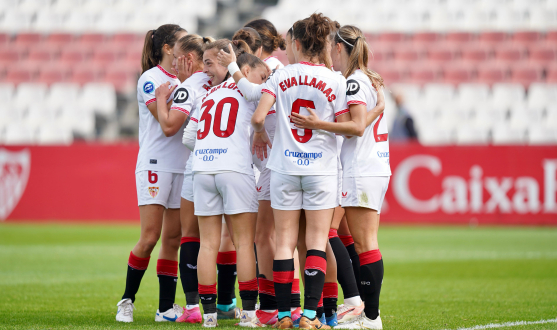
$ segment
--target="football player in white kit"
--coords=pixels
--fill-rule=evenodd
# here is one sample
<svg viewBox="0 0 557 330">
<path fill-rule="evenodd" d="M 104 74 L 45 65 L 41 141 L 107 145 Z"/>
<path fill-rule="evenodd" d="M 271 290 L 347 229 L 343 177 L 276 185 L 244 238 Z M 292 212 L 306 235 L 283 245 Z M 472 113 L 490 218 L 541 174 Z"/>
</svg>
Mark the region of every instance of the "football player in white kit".
<svg viewBox="0 0 557 330">
<path fill-rule="evenodd" d="M 193 109 L 210 88 L 211 82 L 208 76 L 203 71 L 203 47 L 205 43 L 214 42 L 212 38 L 208 37 L 204 38 L 194 34 L 190 34 L 177 41 L 173 50 L 177 75 L 182 82 L 179 86 L 169 87 L 169 81 L 156 89 L 158 119 L 165 136 L 173 136 L 181 130 Z M 199 307 L 199 297 L 197 285 L 197 259 L 200 246 L 198 220 L 194 214 L 192 178 L 193 174 L 191 168 L 192 159 L 190 154 L 190 150 L 186 148 L 187 165 L 184 174 L 184 180 L 181 192 L 181 200 L 180 213 L 181 225 L 180 260 L 179 264 L 181 281 L 186 299 L 186 307 L 183 313 L 175 322 L 202 323 Z M 174 91 L 174 96 L 170 111 L 166 106 L 165 100 L 170 96 Z"/>
<path fill-rule="evenodd" d="M 257 297 L 257 283 L 253 245 L 257 207 L 255 183 L 250 150 L 249 123 L 256 105 L 245 100 L 231 77 L 224 82 L 209 91 L 192 117 L 193 125 L 187 126 L 183 141 L 191 148 L 191 137 L 197 128 L 195 144 L 193 151 L 194 195 L 195 212 L 199 219 L 201 245 L 198 261 L 199 291 L 204 311 L 204 326 L 209 327 L 216 326 L 216 271 L 217 253 L 220 243 L 221 220 L 223 213 L 228 215 L 227 221 L 231 222 L 232 233 L 237 255 L 239 288 L 243 308 L 239 326 L 256 327 L 262 326 L 255 314 L 255 305 Z M 266 65 L 256 57 L 250 54 L 245 53 L 238 56 L 238 61 L 253 82 L 260 83 L 266 80 L 268 75 Z M 214 61 L 215 65 L 209 68 L 214 76 L 229 76 L 226 68 L 216 64 L 216 56 L 219 50 L 227 47 L 231 41 L 223 39 L 208 45 L 205 50 L 204 61 Z M 242 48 L 250 49 L 244 41 L 236 43 Z"/>
<path fill-rule="evenodd" d="M 383 276 L 383 262 L 378 246 L 377 235 L 379 224 L 379 215 L 388 185 L 391 173 L 389 161 L 389 153 L 387 125 L 383 120 L 384 115 L 382 110 L 376 111 L 377 89 L 383 86 L 383 78 L 367 68 L 369 50 L 363 32 L 354 26 L 343 26 L 337 32 L 331 54 L 334 65 L 340 69 L 347 78 L 347 102 L 350 107 L 350 113 L 339 118 L 339 123 L 330 123 L 320 120 L 317 113 L 309 110 L 310 116 L 293 116 L 297 127 L 320 129 L 341 134 L 358 136 L 345 139 L 342 147 L 341 158 L 343 169 L 343 183 L 341 205 L 345 208 L 347 220 L 359 255 L 360 265 L 360 278 L 366 306 L 360 316 L 336 327 L 344 329 L 382 329 L 382 323 L 379 314 L 379 298 Z M 365 130 L 361 131 L 363 125 Z"/>
<path fill-rule="evenodd" d="M 160 237 L 162 242 L 157 263 L 157 271 L 160 289 L 159 306 L 155 316 L 156 322 L 175 321 L 182 315 L 182 307 L 174 304 L 178 266 L 177 258 L 180 239 L 180 192 L 183 179 L 183 170 L 186 160 L 186 148 L 181 144 L 180 136 L 166 137 L 158 122 L 157 102 L 154 89 L 167 82 L 174 86 L 181 82 L 171 73 L 173 58 L 173 47 L 176 41 L 188 33 L 179 26 L 172 24 L 166 24 L 146 34 L 142 58 L 143 73 L 138 81 L 137 94 L 139 109 L 139 142 L 140 148 L 135 173 L 141 225 L 140 239 L 129 255 L 125 292 L 118 306 L 116 321 L 133 322 L 133 304 L 143 276 L 148 265 L 151 253 Z M 170 102 L 171 98 L 162 101 Z"/>
<path fill-rule="evenodd" d="M 273 267 L 273 278 L 279 313 L 279 320 L 274 326 L 278 328 L 292 328 L 290 294 L 294 270 L 293 254 L 297 243 L 299 221 L 301 210 L 305 209 L 307 255 L 304 274 L 305 290 L 304 313 L 298 326 L 302 329 L 313 329 L 330 328 L 316 319 L 316 311 L 323 288 L 327 263 L 325 251 L 334 208 L 338 205 L 337 192 L 337 168 L 336 157 L 337 149 L 335 135 L 326 131 L 299 130 L 294 127 L 290 119 L 291 114 L 302 111 L 307 107 L 315 108 L 320 118 L 333 123 L 336 115 L 346 112 L 346 79 L 327 68 L 319 60 L 325 48 L 332 21 L 321 14 L 313 14 L 308 18 L 296 22 L 293 26 L 292 50 L 297 63 L 276 71 L 265 84 L 259 105 L 252 119 L 252 124 L 255 130 L 253 148 L 261 160 L 267 157 L 267 146 L 272 147 L 264 125 L 267 114 L 276 101 L 277 123 L 274 144 L 267 166 L 271 171 L 271 205 L 274 213 L 277 245 Z"/>
</svg>

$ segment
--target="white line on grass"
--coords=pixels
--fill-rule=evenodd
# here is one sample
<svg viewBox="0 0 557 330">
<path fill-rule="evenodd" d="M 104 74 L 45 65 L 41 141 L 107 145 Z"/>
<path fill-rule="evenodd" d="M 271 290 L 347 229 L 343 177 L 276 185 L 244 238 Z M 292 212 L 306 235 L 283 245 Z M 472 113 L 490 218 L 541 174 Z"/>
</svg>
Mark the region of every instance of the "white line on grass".
<svg viewBox="0 0 557 330">
<path fill-rule="evenodd" d="M 557 317 L 556 319 L 552 319 L 536 321 L 520 321 L 512 322 L 500 323 L 498 324 L 492 323 L 485 325 L 479 325 L 467 328 L 459 328 L 456 330 L 479 330 L 484 329 L 499 328 L 516 326 L 527 325 L 543 324 L 550 323 L 557 323 Z"/>
</svg>

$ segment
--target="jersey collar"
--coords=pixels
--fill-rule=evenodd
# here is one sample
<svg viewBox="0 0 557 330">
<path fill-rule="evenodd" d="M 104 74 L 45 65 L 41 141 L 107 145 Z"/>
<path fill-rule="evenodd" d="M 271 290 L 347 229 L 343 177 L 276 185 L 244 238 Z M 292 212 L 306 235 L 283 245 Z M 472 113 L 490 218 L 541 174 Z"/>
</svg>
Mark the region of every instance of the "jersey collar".
<svg viewBox="0 0 557 330">
<path fill-rule="evenodd" d="M 317 64 L 303 61 L 301 62 L 299 62 L 299 64 L 313 66 L 325 66 L 325 64 Z"/>
<path fill-rule="evenodd" d="M 165 70 L 162 66 L 158 65 L 157 64 L 157 68 L 158 68 L 165 74 L 169 77 L 174 79 L 178 78 L 176 76 L 172 74 Z"/>
<path fill-rule="evenodd" d="M 275 56 L 270 56 L 266 58 L 263 60 L 265 62 L 270 59 L 272 58 L 276 58 L 279 59 Z"/>
</svg>

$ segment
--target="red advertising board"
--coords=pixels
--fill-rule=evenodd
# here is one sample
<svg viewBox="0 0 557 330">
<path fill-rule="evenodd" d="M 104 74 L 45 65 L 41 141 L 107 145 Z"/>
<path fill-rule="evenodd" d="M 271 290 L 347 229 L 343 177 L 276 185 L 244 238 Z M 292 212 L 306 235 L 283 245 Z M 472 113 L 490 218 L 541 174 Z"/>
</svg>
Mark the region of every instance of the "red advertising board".
<svg viewBox="0 0 557 330">
<path fill-rule="evenodd" d="M 557 225 L 557 146 L 460 146 L 426 147 L 415 144 L 391 144 L 390 153 L 391 167 L 393 172 L 381 216 L 382 223 L 421 223 Z M 134 173 L 138 147 L 136 143 L 111 145 L 95 144 L 76 144 L 66 147 L 56 146 L 0 147 L 0 218 L 12 222 L 30 220 L 137 221 L 139 217 Z"/>
</svg>

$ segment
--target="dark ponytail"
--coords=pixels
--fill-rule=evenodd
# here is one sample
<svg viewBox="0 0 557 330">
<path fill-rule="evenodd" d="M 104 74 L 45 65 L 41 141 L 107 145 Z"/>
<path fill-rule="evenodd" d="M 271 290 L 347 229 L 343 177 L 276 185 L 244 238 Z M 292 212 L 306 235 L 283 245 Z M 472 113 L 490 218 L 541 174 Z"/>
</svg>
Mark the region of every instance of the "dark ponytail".
<svg viewBox="0 0 557 330">
<path fill-rule="evenodd" d="M 255 68 L 258 66 L 262 66 L 266 68 L 267 68 L 267 66 L 265 62 L 258 57 L 252 54 L 244 53 L 243 53 L 238 56 L 237 61 L 238 67 L 241 68 L 246 65 L 250 66 L 251 68 Z"/>
<path fill-rule="evenodd" d="M 159 64 L 163 57 L 162 52 L 162 48 L 167 44 L 172 48 L 177 40 L 177 33 L 186 30 L 175 24 L 165 24 L 154 30 L 148 31 L 145 38 L 141 62 L 142 68 L 142 73 L 154 67 Z"/>
<path fill-rule="evenodd" d="M 334 22 L 329 18 L 320 13 L 318 14 L 314 13 L 308 18 L 295 22 L 292 28 L 293 29 L 292 34 L 293 39 L 299 41 L 302 47 L 302 52 L 306 55 L 312 58 L 315 57 L 322 58 L 323 53 L 326 49 L 327 38 L 329 37 Z"/>
<path fill-rule="evenodd" d="M 286 48 L 286 42 L 282 35 L 278 33 L 274 25 L 269 21 L 265 19 L 257 19 L 245 24 L 245 28 L 246 27 L 252 28 L 258 32 L 261 37 L 263 50 L 266 53 L 271 54 L 278 49 L 285 50 Z"/>
<path fill-rule="evenodd" d="M 255 29 L 248 27 L 244 27 L 236 32 L 232 38 L 233 41 L 240 40 L 245 41 L 248 45 L 252 53 L 256 53 L 258 49 L 262 46 L 262 41 L 259 33 Z"/>
</svg>

